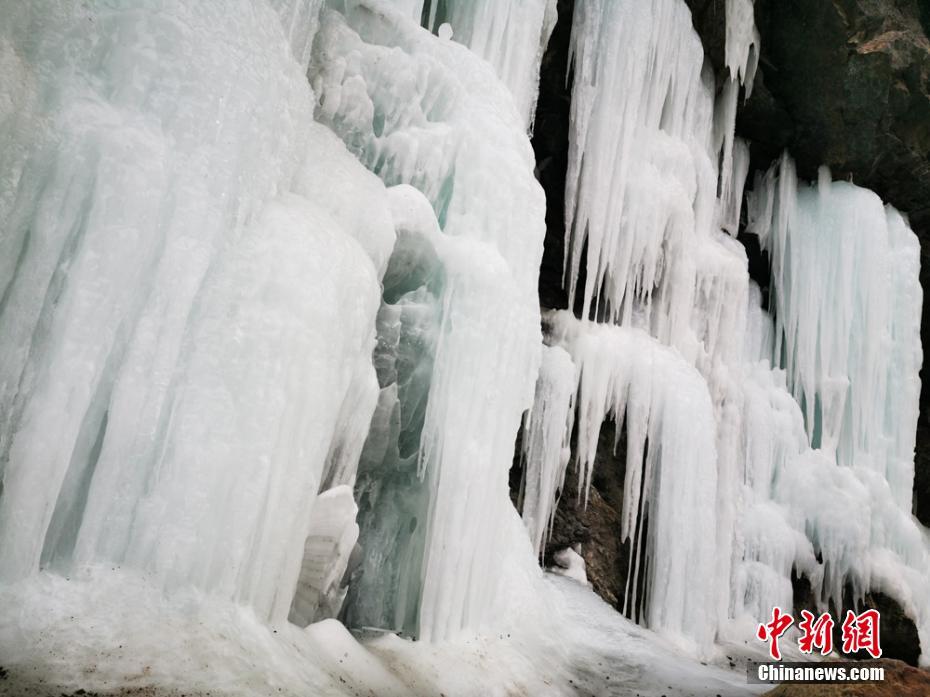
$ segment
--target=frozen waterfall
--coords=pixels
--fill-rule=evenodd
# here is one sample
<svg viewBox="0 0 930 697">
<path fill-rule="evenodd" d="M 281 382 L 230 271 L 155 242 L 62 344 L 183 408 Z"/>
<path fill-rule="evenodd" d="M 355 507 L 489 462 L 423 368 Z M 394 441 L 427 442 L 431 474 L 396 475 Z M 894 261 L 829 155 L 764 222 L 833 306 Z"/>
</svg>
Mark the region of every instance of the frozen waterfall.
<svg viewBox="0 0 930 697">
<path fill-rule="evenodd" d="M 751 151 L 735 133 L 738 101 L 751 91 L 761 47 L 751 0 L 726 0 L 726 76 L 718 86 L 683 0 L 576 0 L 571 25 L 572 88 L 567 179 L 564 283 L 573 312 L 538 305 L 546 204 L 530 142 L 543 54 L 556 20 L 555 0 L 149 0 L 139 3 L 0 0 L 0 533 L 0 625 L 3 664 L 23 671 L 43 661 L 54 685 L 118 685 L 286 694 L 507 694 L 510 688 L 570 694 L 609 661 L 632 675 L 745 695 L 744 677 L 699 664 L 719 657 L 719 642 L 744 642 L 775 605 L 792 606 L 792 573 L 806 576 L 823 608 L 877 589 L 896 599 L 930 643 L 930 542 L 910 512 L 921 359 L 919 246 L 906 218 L 866 190 L 822 175 L 815 187 L 798 181 L 789 154 L 745 191 Z M 625 449 L 624 498 L 617 538 L 631 543 L 622 610 L 639 628 L 571 582 L 544 574 L 540 565 L 567 476 L 588 496 L 602 426 L 611 420 Z M 771 303 L 765 307 L 738 236 L 743 220 L 771 257 Z M 517 444 L 524 477 L 515 507 L 508 482 Z"/>
</svg>

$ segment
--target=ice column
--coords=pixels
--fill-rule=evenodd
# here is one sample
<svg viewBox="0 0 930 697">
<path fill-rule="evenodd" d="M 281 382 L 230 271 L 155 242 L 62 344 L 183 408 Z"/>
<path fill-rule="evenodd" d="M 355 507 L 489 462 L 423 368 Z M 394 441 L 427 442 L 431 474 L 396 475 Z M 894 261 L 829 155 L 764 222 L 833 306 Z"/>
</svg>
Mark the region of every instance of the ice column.
<svg viewBox="0 0 930 697">
<path fill-rule="evenodd" d="M 309 73 L 321 97 L 316 117 L 331 125 L 354 153 L 389 185 L 408 184 L 420 191 L 432 210 L 428 220 L 418 214 L 418 227 L 436 226 L 435 246 L 442 277 L 432 372 L 428 377 L 428 398 L 416 455 L 419 475 L 428 485 L 425 495 L 426 514 L 417 521 L 423 532 L 422 564 L 412 567 L 417 599 L 417 634 L 424 638 L 445 638 L 467 627 L 479 626 L 506 609 L 505 592 L 519 592 L 534 561 L 529 542 L 508 496 L 508 474 L 521 415 L 531 405 L 539 360 L 541 338 L 536 285 L 544 231 L 544 196 L 532 173 L 534 162 L 523 119 L 507 89 L 497 80 L 490 66 L 464 47 L 429 34 L 389 2 L 370 1 L 348 7 L 345 15 L 326 11 Z M 391 597 L 398 590 L 390 584 L 379 591 Z M 363 547 L 378 524 L 360 536 Z M 402 542 L 397 553 L 413 549 Z"/>
<path fill-rule="evenodd" d="M 525 419 L 522 452 L 524 471 L 521 494 L 523 518 L 537 553 L 542 554 L 546 536 L 550 529 L 571 453 L 569 444 L 574 414 L 574 399 L 577 386 L 575 367 L 568 353 L 560 347 L 544 347 L 533 407 Z"/>
</svg>

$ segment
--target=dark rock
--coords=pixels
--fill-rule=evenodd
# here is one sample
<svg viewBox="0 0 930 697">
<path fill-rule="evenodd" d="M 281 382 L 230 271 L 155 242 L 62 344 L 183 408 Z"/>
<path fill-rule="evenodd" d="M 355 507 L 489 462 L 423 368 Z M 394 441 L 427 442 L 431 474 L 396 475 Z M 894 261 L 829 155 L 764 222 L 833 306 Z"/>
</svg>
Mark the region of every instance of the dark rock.
<svg viewBox="0 0 930 697">
<path fill-rule="evenodd" d="M 621 516 L 623 497 L 623 480 L 625 472 L 625 444 L 622 439 L 617 452 L 613 451 L 615 432 L 614 424 L 608 423 L 601 429 L 588 501 L 585 505 L 584 491 L 579 491 L 578 471 L 571 464 L 553 524 L 552 534 L 546 546 L 544 562 L 548 565 L 553 565 L 552 555 L 559 550 L 578 545 L 585 560 L 588 579 L 595 591 L 606 601 L 618 609 L 622 609 L 629 559 L 629 544 L 620 542 Z"/>
<path fill-rule="evenodd" d="M 564 194 L 568 160 L 571 87 L 569 72 L 569 50 L 574 0 L 558 0 L 558 19 L 543 57 L 541 66 L 540 83 L 532 142 L 536 157 L 536 175 L 546 194 L 546 221 L 547 229 L 539 281 L 540 304 L 544 307 L 564 310 L 568 305 L 567 294 L 562 284 L 565 230 L 565 215 Z"/>
<path fill-rule="evenodd" d="M 916 626 L 912 619 L 905 614 L 899 603 L 883 593 L 867 593 L 859 612 L 865 609 L 876 609 L 881 613 L 880 628 L 881 645 L 883 652 L 883 657 L 903 661 L 916 667 L 921 651 L 921 646 Z"/>
<path fill-rule="evenodd" d="M 842 653 L 842 625 L 847 610 L 851 609 L 858 614 L 870 608 L 880 611 L 880 639 L 883 658 L 899 660 L 916 667 L 922 650 L 915 622 L 904 611 L 900 604 L 888 595 L 878 592 L 868 592 L 860 602 L 854 602 L 851 586 L 847 588 L 844 595 L 843 607 L 839 608 L 831 604 L 829 610 L 834 620 L 833 636 L 834 648 L 838 653 Z M 796 620 L 801 617 L 801 610 L 808 610 L 817 614 L 815 595 L 807 578 L 793 574 L 792 581 L 794 600 L 794 616 Z M 845 659 L 871 660 L 871 656 L 864 650 L 856 654 L 845 654 Z"/>
</svg>

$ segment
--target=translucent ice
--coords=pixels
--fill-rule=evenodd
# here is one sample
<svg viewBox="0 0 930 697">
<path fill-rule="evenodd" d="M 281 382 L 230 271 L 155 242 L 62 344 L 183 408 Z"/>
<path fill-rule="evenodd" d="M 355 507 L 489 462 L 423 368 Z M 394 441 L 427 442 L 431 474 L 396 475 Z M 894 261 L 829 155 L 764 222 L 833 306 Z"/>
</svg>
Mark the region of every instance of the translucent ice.
<svg viewBox="0 0 930 697">
<path fill-rule="evenodd" d="M 341 13 L 325 11 L 309 74 L 320 97 L 316 117 L 333 128 L 353 152 L 389 185 L 411 185 L 395 212 L 406 222 L 396 267 L 386 272 L 392 285 L 411 292 L 424 285 L 424 272 L 434 265 L 435 281 L 426 283 L 417 302 L 436 321 L 431 361 L 410 385 L 429 392 L 421 412 L 398 391 L 401 425 L 407 413 L 423 419 L 399 457 L 414 457 L 418 470 L 410 472 L 411 461 L 398 464 L 392 498 L 375 505 L 395 509 L 362 526 L 361 541 L 382 540 L 383 556 L 368 566 L 368 591 L 349 602 L 350 614 L 358 601 L 369 607 L 359 616 L 394 629 L 398 624 L 424 638 L 440 639 L 483 624 L 500 612 L 502 601 L 534 575 L 531 549 L 508 496 L 508 472 L 522 412 L 532 403 L 541 343 L 536 285 L 544 231 L 544 196 L 532 175 L 533 159 L 522 116 L 507 89 L 497 80 L 491 67 L 455 41 L 442 40 L 412 24 L 406 13 L 389 2 L 367 2 Z M 384 394 L 377 430 L 391 423 L 394 395 Z M 383 309 L 385 337 L 397 336 L 386 324 L 397 322 L 397 307 Z M 405 326 L 401 317 L 398 358 L 403 355 Z M 386 437 L 390 463 L 394 456 L 393 434 Z M 396 306 L 398 297 L 384 298 Z"/>
</svg>

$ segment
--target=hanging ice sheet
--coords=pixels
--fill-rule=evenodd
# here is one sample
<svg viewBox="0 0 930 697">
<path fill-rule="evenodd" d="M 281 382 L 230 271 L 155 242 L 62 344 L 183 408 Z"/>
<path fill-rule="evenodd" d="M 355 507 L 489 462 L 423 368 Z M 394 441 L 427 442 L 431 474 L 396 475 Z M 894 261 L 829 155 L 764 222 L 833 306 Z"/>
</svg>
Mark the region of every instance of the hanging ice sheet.
<svg viewBox="0 0 930 697">
<path fill-rule="evenodd" d="M 903 217 L 891 207 L 885 207 L 874 193 L 845 182 L 832 182 L 827 170 L 822 170 L 817 187 L 798 186 L 793 163 L 786 156 L 779 166 L 758 182 L 751 202 L 752 226 L 772 258 L 776 333 L 773 360 L 786 366 L 791 391 L 802 406 L 810 443 L 836 457 L 838 464 L 871 469 L 887 481 L 900 508 L 910 511 L 922 354 L 920 331 L 922 292 L 919 282 L 919 243 Z"/>
<path fill-rule="evenodd" d="M 916 622 L 922 638 L 929 634 L 930 596 L 925 580 L 930 570 L 930 557 L 924 531 L 911 514 L 915 440 L 922 356 L 920 333 L 922 291 L 919 282 L 919 244 L 903 217 L 871 192 L 845 182 L 833 182 L 824 168 L 815 187 L 799 183 L 791 160 L 787 155 L 766 176 L 759 176 L 749 202 L 750 227 L 771 255 L 775 321 L 772 359 L 786 369 L 788 386 L 801 408 L 806 437 L 816 450 L 804 456 L 803 465 L 788 470 L 778 484 L 778 496 L 795 507 L 818 554 L 824 559 L 824 597 L 841 600 L 845 582 L 851 583 L 857 595 L 872 587 L 896 598 Z"/>
<path fill-rule="evenodd" d="M 621 539 L 632 541 L 631 567 L 628 571 L 626 602 L 632 615 L 640 615 L 634 607 L 641 583 L 645 594 L 644 624 L 671 637 L 692 651 L 707 654 L 715 637 L 716 540 L 707 532 L 716 530 L 717 465 L 715 412 L 704 378 L 672 349 L 663 346 L 640 330 L 578 321 L 569 312 L 563 311 L 546 315 L 550 339 L 568 350 L 577 366 L 577 465 L 580 491 L 588 491 L 602 424 L 609 418 L 625 427 L 627 449 Z"/>
</svg>

